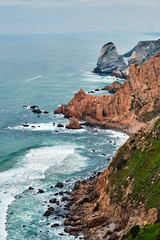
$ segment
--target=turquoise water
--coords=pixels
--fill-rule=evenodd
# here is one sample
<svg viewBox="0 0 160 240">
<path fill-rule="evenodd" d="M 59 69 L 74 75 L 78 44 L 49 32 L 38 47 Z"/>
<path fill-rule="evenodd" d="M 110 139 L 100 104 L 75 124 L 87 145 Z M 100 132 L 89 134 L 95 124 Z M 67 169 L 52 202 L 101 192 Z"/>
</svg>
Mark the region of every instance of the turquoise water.
<svg viewBox="0 0 160 240">
<path fill-rule="evenodd" d="M 64 119 L 62 115 L 54 115 L 54 110 L 61 104 L 68 102 L 80 88 L 83 88 L 86 92 L 98 88 L 102 88 L 107 84 L 111 84 L 115 79 L 109 76 L 100 76 L 92 73 L 91 70 L 95 67 L 101 46 L 109 41 L 115 42 L 121 54 L 133 47 L 140 39 L 150 39 L 150 37 L 145 35 L 132 33 L 104 33 L 102 34 L 73 34 L 18 36 L 0 36 L 0 139 L 0 214 L 1 218 L 0 225 L 0 240 L 47 239 L 74 239 L 74 237 L 64 236 L 59 236 L 58 233 L 63 232 L 62 218 L 54 220 L 52 216 L 47 218 L 42 216 L 47 207 L 48 201 L 58 189 L 49 187 L 60 181 L 64 182 L 64 189 L 70 189 L 76 180 L 89 176 L 95 171 L 97 172 L 103 170 L 109 163 L 108 158 L 112 158 L 119 147 L 126 141 L 127 137 L 125 134 L 109 130 L 103 130 L 96 128 L 85 127 L 81 130 L 68 130 L 64 128 L 60 129 L 56 127 L 59 122 L 64 124 L 68 123 L 68 119 Z M 29 106 L 34 104 L 39 106 L 41 110 L 47 110 L 49 114 L 41 114 L 39 118 L 28 108 L 22 108 L 23 104 Z M 61 227 L 51 228 L 50 224 L 59 223 Z M 37 194 L 38 189 L 43 189 L 45 194 Z M 31 191 L 27 190 L 29 186 L 33 186 L 35 190 Z M 30 123 L 28 128 L 23 127 L 23 123 Z M 58 209 L 63 212 L 63 204 Z M 100 91 L 96 94 L 100 95 L 105 92 Z"/>
</svg>

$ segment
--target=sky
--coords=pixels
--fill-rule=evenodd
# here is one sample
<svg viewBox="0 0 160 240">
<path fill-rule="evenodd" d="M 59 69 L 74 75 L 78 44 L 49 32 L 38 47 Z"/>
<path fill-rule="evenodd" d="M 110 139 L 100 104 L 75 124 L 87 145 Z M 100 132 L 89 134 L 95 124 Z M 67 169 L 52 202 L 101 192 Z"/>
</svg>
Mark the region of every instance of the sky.
<svg viewBox="0 0 160 240">
<path fill-rule="evenodd" d="M 160 0 L 0 0 L 0 34 L 22 34 L 59 33 L 88 32 L 124 31 L 156 32 L 160 32 Z"/>
</svg>

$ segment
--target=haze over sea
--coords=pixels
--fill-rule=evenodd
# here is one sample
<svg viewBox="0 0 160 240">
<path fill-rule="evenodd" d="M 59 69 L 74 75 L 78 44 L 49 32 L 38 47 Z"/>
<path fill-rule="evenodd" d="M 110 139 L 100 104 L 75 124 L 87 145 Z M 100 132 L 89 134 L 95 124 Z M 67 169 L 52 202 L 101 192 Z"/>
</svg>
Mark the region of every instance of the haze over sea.
<svg viewBox="0 0 160 240">
<path fill-rule="evenodd" d="M 58 239 L 74 239 L 74 237 L 62 236 L 57 234 L 64 231 L 61 225 L 64 219 L 53 220 L 53 215 L 47 218 L 42 215 L 47 208 L 48 202 L 58 190 L 49 187 L 60 181 L 65 183 L 64 189 L 70 189 L 76 180 L 80 180 L 84 177 L 89 177 L 94 171 L 98 172 L 107 167 L 109 163 L 108 159 L 112 159 L 117 149 L 126 141 L 127 137 L 125 134 L 114 131 L 88 127 L 84 126 L 82 130 L 68 130 L 64 128 L 57 128 L 58 123 L 66 124 L 69 121 L 61 115 L 54 115 L 54 110 L 61 104 L 67 103 L 81 87 L 87 92 L 97 88 L 101 89 L 106 85 L 111 83 L 116 79 L 109 76 L 99 75 L 91 73 L 96 64 L 100 49 L 106 42 L 113 41 L 121 54 L 126 52 L 137 44 L 138 40 L 157 39 L 157 36 L 151 36 L 140 33 L 132 33 L 112 32 L 108 33 L 97 33 L 41 35 L 14 35 L 0 36 L 0 155 L 0 240 L 10 240 L 39 239 L 43 240 Z M 42 111 L 47 110 L 49 114 L 41 114 L 40 117 L 33 113 L 30 108 L 23 108 L 22 105 L 38 105 Z M 55 228 L 51 228 L 50 223 L 60 223 L 60 227 Z M 43 189 L 45 193 L 37 195 L 38 189 Z M 27 190 L 29 186 L 35 187 L 31 192 Z M 23 123 L 29 123 L 29 127 L 23 127 Z M 63 212 L 61 203 L 58 210 Z M 99 91 L 98 95 L 104 94 L 104 91 Z"/>
</svg>

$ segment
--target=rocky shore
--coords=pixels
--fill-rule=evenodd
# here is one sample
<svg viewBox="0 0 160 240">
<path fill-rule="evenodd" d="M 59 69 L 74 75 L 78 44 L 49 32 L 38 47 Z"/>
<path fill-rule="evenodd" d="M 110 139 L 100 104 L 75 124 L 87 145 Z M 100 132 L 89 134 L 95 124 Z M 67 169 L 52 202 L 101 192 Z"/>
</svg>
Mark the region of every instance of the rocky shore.
<svg viewBox="0 0 160 240">
<path fill-rule="evenodd" d="M 107 128 L 113 128 L 122 130 L 130 134 L 130 138 L 127 141 L 118 151 L 107 169 L 99 175 L 75 184 L 75 186 L 70 196 L 71 205 L 71 209 L 67 215 L 64 224 L 65 232 L 73 236 L 83 235 L 82 239 L 89 239 L 93 240 L 106 239 L 110 240 L 117 239 L 129 240 L 132 239 L 150 239 L 157 240 L 160 233 L 160 221 L 159 217 L 160 207 L 160 195 L 159 191 L 160 183 L 160 166 L 159 164 L 160 154 L 159 150 L 160 144 L 160 54 L 159 53 L 150 58 L 147 62 L 142 63 L 142 65 L 131 64 L 129 70 L 129 75 L 125 83 L 124 83 L 116 89 L 115 94 L 110 96 L 104 95 L 100 97 L 88 95 L 81 89 L 67 105 L 63 105 L 56 110 L 55 114 L 63 113 L 65 117 L 73 117 L 85 121 L 86 124 L 93 125 L 98 125 Z"/>
<path fill-rule="evenodd" d="M 159 115 L 160 111 L 159 107 L 160 105 L 160 54 L 157 54 L 152 57 L 146 62 L 141 65 L 131 64 L 130 66 L 129 75 L 127 79 L 120 87 L 114 95 L 102 95 L 101 97 L 93 96 L 87 94 L 81 89 L 68 104 L 62 106 L 55 110 L 55 114 L 63 113 L 65 117 L 74 117 L 79 120 L 83 120 L 87 123 L 91 125 L 99 125 L 103 126 L 107 128 L 116 128 L 131 134 L 141 128 L 146 122 Z"/>
<path fill-rule="evenodd" d="M 148 227 L 152 228 L 152 239 L 158 239 L 160 231 L 159 215 L 160 205 L 160 193 L 155 194 L 155 189 L 160 185 L 159 174 L 159 158 L 156 157 L 160 155 L 159 151 L 160 141 L 160 116 L 148 123 L 141 129 L 130 137 L 124 145 L 119 150 L 107 169 L 101 173 L 95 174 L 88 179 L 80 182 L 76 182 L 74 187 L 68 197 L 63 197 L 61 201 L 67 201 L 65 207 L 68 211 L 65 216 L 66 218 L 63 223 L 64 225 L 64 232 L 75 237 L 80 237 L 79 239 L 99 240 L 104 239 L 112 240 L 117 239 L 134 239 L 140 232 L 147 231 Z M 53 209 L 49 208 L 45 213 L 44 216 L 51 214 Z M 56 198 L 49 200 L 50 203 L 56 203 Z M 140 165 L 143 170 L 143 175 L 139 169 Z M 56 187 L 63 187 L 63 185 L 59 183 Z M 132 165 L 133 160 L 135 163 L 134 168 Z M 154 228 L 159 229 L 158 231 L 154 231 Z M 146 156 L 150 151 L 148 159 Z M 144 190 L 140 189 L 143 185 Z M 147 184 L 151 182 L 151 186 Z M 139 156 L 134 159 L 134 156 Z M 150 166 L 150 172 L 148 169 Z M 132 238 L 127 237 L 132 236 Z"/>
</svg>

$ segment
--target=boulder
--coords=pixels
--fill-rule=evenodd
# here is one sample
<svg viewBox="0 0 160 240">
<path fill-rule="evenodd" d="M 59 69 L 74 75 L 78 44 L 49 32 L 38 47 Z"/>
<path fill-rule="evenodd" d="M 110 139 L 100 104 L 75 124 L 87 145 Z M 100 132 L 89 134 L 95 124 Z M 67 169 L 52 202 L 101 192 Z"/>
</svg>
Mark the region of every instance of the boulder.
<svg viewBox="0 0 160 240">
<path fill-rule="evenodd" d="M 114 81 L 111 85 L 110 87 L 110 85 L 106 85 L 102 90 L 108 90 L 108 92 L 113 93 L 117 92 L 117 90 L 119 90 L 122 84 L 117 81 Z"/>
<path fill-rule="evenodd" d="M 57 223 L 55 223 L 51 225 L 52 229 L 54 227 L 58 227 L 60 225 Z"/>
<path fill-rule="evenodd" d="M 23 127 L 29 127 L 29 124 L 23 124 Z"/>
<path fill-rule="evenodd" d="M 64 223 L 65 226 L 69 226 L 71 223 L 69 220 L 65 220 Z"/>
<path fill-rule="evenodd" d="M 33 105 L 29 107 L 32 109 L 34 109 L 39 106 Z"/>
<path fill-rule="evenodd" d="M 43 112 L 39 109 L 35 109 L 31 111 L 34 113 L 35 113 L 39 114 Z"/>
<path fill-rule="evenodd" d="M 54 186 L 58 188 L 63 188 L 64 185 L 63 184 L 59 182 L 60 183 L 58 183 Z"/>
<path fill-rule="evenodd" d="M 88 227 L 92 228 L 100 225 L 107 222 L 108 218 L 107 216 L 103 215 L 101 216 L 95 216 L 88 219 L 88 224 L 87 222 Z"/>
<path fill-rule="evenodd" d="M 64 127 L 64 125 L 60 123 L 56 126 L 59 127 Z"/>
<path fill-rule="evenodd" d="M 51 211 L 47 210 L 43 215 L 44 216 L 50 216 L 51 215 Z"/>
<path fill-rule="evenodd" d="M 66 126 L 67 129 L 81 129 L 82 127 L 78 121 L 77 118 L 72 117 L 70 120 L 69 124 L 67 125 Z"/>
<path fill-rule="evenodd" d="M 69 233 L 73 231 L 73 228 L 69 227 L 65 227 L 64 231 L 67 233 Z"/>
<path fill-rule="evenodd" d="M 37 190 L 40 190 L 36 193 L 44 193 L 44 191 L 40 189 Z"/>
<path fill-rule="evenodd" d="M 50 198 L 49 203 L 56 203 L 57 199 L 55 198 L 51 199 Z"/>
</svg>

